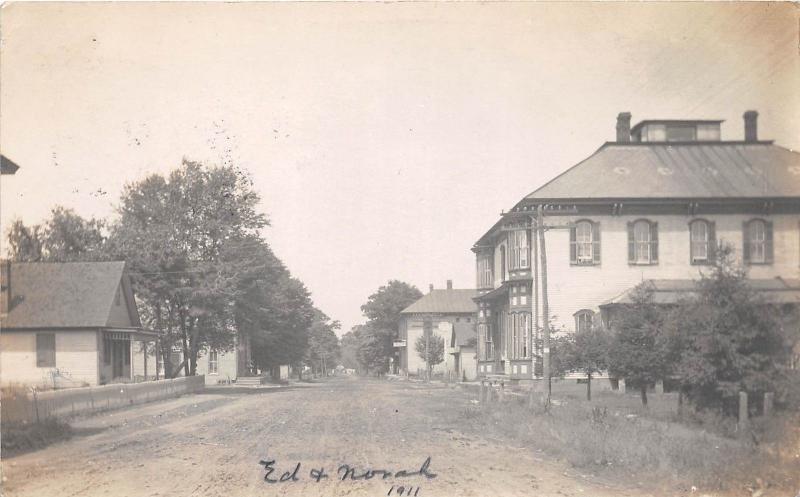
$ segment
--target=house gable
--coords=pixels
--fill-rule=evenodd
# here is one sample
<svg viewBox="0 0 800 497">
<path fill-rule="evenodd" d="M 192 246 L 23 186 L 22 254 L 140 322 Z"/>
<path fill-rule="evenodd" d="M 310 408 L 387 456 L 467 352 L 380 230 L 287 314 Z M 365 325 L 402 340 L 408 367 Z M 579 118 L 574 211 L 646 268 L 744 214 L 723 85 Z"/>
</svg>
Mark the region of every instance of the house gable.
<svg viewBox="0 0 800 497">
<path fill-rule="evenodd" d="M 123 273 L 121 276 L 120 281 L 115 291 L 111 296 L 109 311 L 107 322 L 107 326 L 112 327 L 141 327 L 141 324 L 135 300 L 129 278 Z"/>
</svg>

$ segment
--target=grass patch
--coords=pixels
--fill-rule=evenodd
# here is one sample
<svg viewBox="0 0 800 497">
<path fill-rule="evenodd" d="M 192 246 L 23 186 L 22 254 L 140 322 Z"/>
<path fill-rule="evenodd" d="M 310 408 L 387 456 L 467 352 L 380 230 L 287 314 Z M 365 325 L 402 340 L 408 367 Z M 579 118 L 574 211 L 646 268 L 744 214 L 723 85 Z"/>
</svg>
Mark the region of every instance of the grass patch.
<svg viewBox="0 0 800 497">
<path fill-rule="evenodd" d="M 680 417 L 666 406 L 655 404 L 652 411 L 626 404 L 630 401 L 619 394 L 608 393 L 591 402 L 565 396 L 556 400 L 547 413 L 541 406 L 530 410 L 524 398 L 511 398 L 501 405 L 471 406 L 461 413 L 462 422 L 484 435 L 497 436 L 539 450 L 548 455 L 565 461 L 583 473 L 633 483 L 645 482 L 648 486 L 663 484 L 673 490 L 690 491 L 692 486 L 708 490 L 751 489 L 773 487 L 796 491 L 800 482 L 800 418 L 796 413 L 773 418 L 768 422 L 754 422 L 753 430 L 742 438 L 727 437 L 721 434 L 730 430 L 730 420 L 721 423 L 719 419 L 699 416 Z"/>
<path fill-rule="evenodd" d="M 54 418 L 50 418 L 37 423 L 2 423 L 1 443 L 2 451 L 11 455 L 38 449 L 58 441 L 70 438 L 73 433 L 69 424 Z"/>
</svg>

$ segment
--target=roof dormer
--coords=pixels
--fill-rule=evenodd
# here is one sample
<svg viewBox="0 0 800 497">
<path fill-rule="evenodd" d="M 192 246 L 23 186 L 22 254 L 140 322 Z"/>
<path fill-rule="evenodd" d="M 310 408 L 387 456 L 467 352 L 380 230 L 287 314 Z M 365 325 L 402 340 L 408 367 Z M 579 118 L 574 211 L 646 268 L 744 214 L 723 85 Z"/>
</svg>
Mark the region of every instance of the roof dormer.
<svg viewBox="0 0 800 497">
<path fill-rule="evenodd" d="M 720 130 L 721 120 L 646 120 L 638 123 L 631 130 L 632 142 L 706 142 L 721 141 L 721 134 Z"/>
</svg>

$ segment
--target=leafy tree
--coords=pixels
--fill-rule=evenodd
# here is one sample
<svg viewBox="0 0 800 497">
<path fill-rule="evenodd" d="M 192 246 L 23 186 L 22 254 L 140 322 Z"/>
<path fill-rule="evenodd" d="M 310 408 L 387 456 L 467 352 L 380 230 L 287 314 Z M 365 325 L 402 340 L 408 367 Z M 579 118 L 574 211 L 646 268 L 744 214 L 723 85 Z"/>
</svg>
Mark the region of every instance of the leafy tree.
<svg viewBox="0 0 800 497">
<path fill-rule="evenodd" d="M 354 335 L 358 341 L 356 353 L 356 358 L 360 367 L 364 374 L 374 373 L 379 375 L 388 372 L 388 358 L 392 348 L 388 347 L 384 330 L 375 329 L 371 323 L 367 323 L 362 325 L 356 325 Z"/>
<path fill-rule="evenodd" d="M 602 326 L 593 326 L 586 330 L 577 332 L 569 340 L 564 343 L 564 352 L 562 356 L 565 368 L 582 371 L 586 374 L 587 382 L 587 400 L 591 401 L 591 386 L 592 376 L 597 373 L 608 369 L 608 359 L 611 337 Z"/>
<path fill-rule="evenodd" d="M 362 311 L 371 324 L 379 328 L 397 331 L 401 317 L 401 311 L 422 297 L 422 293 L 414 286 L 398 280 L 390 280 L 387 285 L 379 287 L 378 291 L 369 296 L 367 303 L 361 306 Z"/>
<path fill-rule="evenodd" d="M 574 338 L 569 334 L 559 334 L 551 337 L 550 342 L 550 372 L 552 377 L 561 377 L 570 372 L 571 368 L 569 355 L 573 345 Z"/>
<path fill-rule="evenodd" d="M 43 260 L 44 256 L 42 229 L 40 225 L 26 226 L 20 219 L 13 221 L 7 232 L 7 237 L 9 245 L 9 256 L 11 260 L 22 262 L 35 262 Z"/>
<path fill-rule="evenodd" d="M 321 372 L 326 376 L 329 369 L 333 366 L 340 355 L 340 349 L 339 340 L 334 331 L 340 329 L 340 323 L 337 321 L 332 321 L 325 314 L 318 310 L 315 310 L 315 317 L 309 332 L 309 344 L 306 357 L 307 362 L 311 364 L 313 368 Z"/>
<path fill-rule="evenodd" d="M 366 369 L 378 373 L 387 372 L 390 357 L 394 356 L 393 340 L 397 338 L 399 325 L 401 317 L 401 311 L 420 298 L 422 294 L 416 287 L 397 280 L 390 280 L 387 285 L 381 287 L 369 297 L 367 302 L 360 308 L 368 320 L 365 327 L 360 330 L 360 345 L 358 353 L 359 363 Z"/>
<path fill-rule="evenodd" d="M 82 218 L 72 210 L 59 206 L 52 208 L 50 218 L 40 225 L 27 226 L 20 220 L 14 221 L 8 231 L 7 235 L 10 251 L 10 258 L 15 261 L 28 262 L 47 261 L 56 262 L 108 260 L 109 256 L 106 245 L 106 223 L 102 220 Z"/>
<path fill-rule="evenodd" d="M 689 399 L 699 408 L 717 408 L 729 414 L 737 413 L 738 391 L 747 391 L 752 398 L 760 398 L 764 392 L 772 391 L 780 393 L 785 390 L 792 345 L 779 307 L 766 304 L 748 282 L 746 272 L 734 263 L 730 247 L 724 247 L 718 254 L 710 273 L 699 280 L 695 296 L 682 302 L 672 316 L 672 326 L 680 354 L 676 372 Z"/>
<path fill-rule="evenodd" d="M 415 343 L 415 349 L 420 357 L 428 362 L 428 378 L 431 377 L 433 367 L 443 362 L 444 360 L 444 353 L 445 343 L 443 337 L 432 333 L 428 340 L 424 335 L 419 337 L 418 338 Z M 426 344 L 428 344 L 430 348 L 427 350 Z"/>
<path fill-rule="evenodd" d="M 667 312 L 652 302 L 652 290 L 645 282 L 633 289 L 632 304 L 626 306 L 615 322 L 614 333 L 608 356 L 608 365 L 611 373 L 637 385 L 640 390 L 642 404 L 647 407 L 647 389 L 649 384 L 662 379 L 667 375 L 672 364 L 670 335 L 666 331 Z"/>
<path fill-rule="evenodd" d="M 358 358 L 358 352 L 360 345 L 360 337 L 358 331 L 360 325 L 359 324 L 341 337 L 340 342 L 340 352 L 341 363 L 345 368 L 359 370 L 360 366 Z"/>
<path fill-rule="evenodd" d="M 162 347 L 165 366 L 169 366 L 169 350 L 177 342 L 183 350 L 184 361 L 182 366 L 186 375 L 195 375 L 198 351 L 207 346 L 223 349 L 231 346 L 235 329 L 234 302 L 238 292 L 242 268 L 254 263 L 252 257 L 243 257 L 243 247 L 257 239 L 267 220 L 255 210 L 259 200 L 247 175 L 232 167 L 207 167 L 185 160 L 181 167 L 171 172 L 168 177 L 154 175 L 125 187 L 118 210 L 119 220 L 112 228 L 111 245 L 114 252 L 129 261 L 136 276 L 133 280 L 137 291 L 149 309 L 147 316 L 155 327 L 165 332 Z M 237 257 L 225 256 L 231 252 L 236 253 Z"/>
</svg>

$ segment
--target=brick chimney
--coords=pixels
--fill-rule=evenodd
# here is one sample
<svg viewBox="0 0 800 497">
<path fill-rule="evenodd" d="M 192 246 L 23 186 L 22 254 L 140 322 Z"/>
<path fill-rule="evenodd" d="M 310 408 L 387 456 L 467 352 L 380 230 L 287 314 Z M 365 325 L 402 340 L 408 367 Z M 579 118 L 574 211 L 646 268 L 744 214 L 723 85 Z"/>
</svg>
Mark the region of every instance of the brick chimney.
<svg viewBox="0 0 800 497">
<path fill-rule="evenodd" d="M 617 117 L 616 132 L 616 142 L 627 143 L 631 141 L 631 112 L 620 112 Z"/>
<path fill-rule="evenodd" d="M 745 142 L 758 142 L 757 124 L 758 112 L 753 110 L 748 110 L 743 114 L 744 122 L 744 126 Z"/>
<path fill-rule="evenodd" d="M 447 282 L 447 288 L 448 290 L 452 290 L 453 288 L 453 284 L 452 280 L 448 279 Z"/>
<path fill-rule="evenodd" d="M 11 265 L 10 261 L 0 261 L 0 314 L 8 314 L 11 300 Z"/>
</svg>

